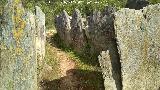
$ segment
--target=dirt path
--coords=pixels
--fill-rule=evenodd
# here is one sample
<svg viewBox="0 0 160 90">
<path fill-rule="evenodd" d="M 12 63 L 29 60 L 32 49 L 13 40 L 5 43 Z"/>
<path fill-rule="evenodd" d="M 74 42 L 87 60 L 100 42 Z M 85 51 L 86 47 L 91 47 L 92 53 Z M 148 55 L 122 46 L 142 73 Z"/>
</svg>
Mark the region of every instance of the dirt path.
<svg viewBox="0 0 160 90">
<path fill-rule="evenodd" d="M 53 45 L 51 45 L 52 56 L 59 62 L 58 64 L 58 68 L 60 72 L 58 74 L 60 75 L 57 75 L 61 78 L 57 80 L 59 81 L 54 81 L 46 80 L 48 81 L 43 81 L 43 86 L 42 84 L 43 89 L 41 90 L 75 90 L 77 89 L 72 88 L 76 86 L 75 83 L 76 81 L 77 83 L 76 79 L 77 78 L 73 75 L 72 70 L 76 69 L 76 65 L 74 61 L 70 58 L 66 52 L 61 50 L 61 49 L 58 48 Z M 48 66 L 43 68 L 45 69 L 43 70 L 42 71 L 43 74 L 47 74 L 49 75 L 44 75 L 43 79 L 44 78 L 47 78 L 52 76 L 55 73 L 49 73 L 54 71 L 50 69 L 49 70 L 46 68 L 50 66 Z M 52 36 L 53 35 L 49 33 L 47 35 L 48 37 L 46 38 L 51 38 L 48 36 Z M 54 84 L 59 85 L 56 88 L 52 86 L 56 85 Z M 53 42 L 52 44 L 54 44 Z"/>
<path fill-rule="evenodd" d="M 67 71 L 73 69 L 75 69 L 75 62 L 69 58 L 68 54 L 65 52 L 61 50 L 56 47 L 54 47 L 54 44 L 53 46 L 52 44 L 55 55 L 54 56 L 58 61 L 59 59 L 59 64 L 60 64 L 59 68 L 61 72 L 61 75 L 59 76 L 63 77 L 66 76 Z M 55 33 L 57 32 L 47 32 L 47 37 L 49 38 Z M 55 43 L 51 43 L 53 44 Z"/>
<path fill-rule="evenodd" d="M 62 51 L 57 49 L 57 54 L 56 55 L 58 60 L 61 60 L 59 62 L 60 66 L 59 70 L 60 68 L 60 75 L 62 79 L 60 81 L 60 86 L 59 90 L 75 90 L 77 84 L 76 77 L 75 77 L 73 72 L 71 71 L 77 68 L 76 67 L 75 62 L 68 57 L 66 53 Z"/>
<path fill-rule="evenodd" d="M 57 50 L 57 55 L 56 55 L 58 60 L 60 60 L 59 63 L 60 61 L 60 65 L 61 77 L 63 77 L 67 76 L 67 71 L 72 70 L 70 69 L 75 69 L 75 62 L 68 57 L 65 52 L 61 51 L 62 50 Z M 56 50 L 56 49 L 55 48 L 55 50 Z"/>
<path fill-rule="evenodd" d="M 94 72 L 93 67 L 87 64 L 81 62 L 77 62 L 79 59 L 71 57 L 72 56 L 68 53 L 58 48 L 59 47 L 58 44 L 62 44 L 61 43 L 57 37 L 51 33 L 47 33 L 47 39 L 46 52 L 46 56 L 45 63 L 46 61 L 48 65 L 46 65 L 42 71 L 42 82 L 40 82 L 40 90 L 104 90 L 103 83 L 103 79 L 101 73 L 101 72 L 95 70 Z"/>
</svg>

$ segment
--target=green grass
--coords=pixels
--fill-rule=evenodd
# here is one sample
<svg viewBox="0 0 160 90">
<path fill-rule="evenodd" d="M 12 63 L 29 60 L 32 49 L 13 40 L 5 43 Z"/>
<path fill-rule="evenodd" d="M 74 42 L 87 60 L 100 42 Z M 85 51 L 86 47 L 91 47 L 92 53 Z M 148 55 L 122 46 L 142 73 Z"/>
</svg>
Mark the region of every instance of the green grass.
<svg viewBox="0 0 160 90">
<path fill-rule="evenodd" d="M 61 50 L 66 52 L 70 58 L 76 62 L 77 66 L 78 69 L 89 70 L 96 71 L 100 70 L 99 64 L 97 58 L 98 57 L 94 57 L 88 54 L 88 55 L 85 53 L 81 54 L 77 53 L 70 47 L 66 47 L 66 46 L 63 42 L 58 35 L 59 34 L 54 34 L 52 37 L 47 40 L 46 51 L 46 61 L 50 64 L 54 65 L 55 61 L 55 57 L 54 59 L 53 54 L 52 48 L 54 47 L 58 47 L 57 48 L 61 49 Z"/>
<path fill-rule="evenodd" d="M 90 87 L 90 89 L 84 89 L 87 90 L 102 90 L 104 89 L 103 84 L 103 80 L 100 67 L 99 68 L 99 64 L 97 58 L 98 57 L 94 57 L 84 52 L 83 54 L 77 53 L 70 47 L 66 47 L 66 46 L 63 42 L 59 37 L 57 34 L 54 34 L 53 36 L 47 39 L 46 52 L 46 60 L 47 64 L 49 64 L 55 71 L 58 70 L 59 63 L 56 59 L 55 57 L 54 59 L 54 54 L 53 47 L 59 48 L 60 49 L 65 52 L 66 52 L 67 56 L 76 63 L 76 68 L 77 69 L 73 70 L 76 74 L 77 77 L 81 78 L 80 83 L 81 86 L 86 87 Z M 55 77 L 59 77 L 57 72 L 54 72 L 56 73 L 52 76 Z"/>
<path fill-rule="evenodd" d="M 59 72 L 59 60 L 58 62 L 57 58 L 54 57 L 55 53 L 53 48 L 47 41 L 46 46 L 46 51 L 45 60 L 46 64 L 47 64 L 52 67 L 53 74 L 52 75 L 50 78 L 51 79 L 58 79 L 60 77 L 59 74 L 60 70 Z"/>
<path fill-rule="evenodd" d="M 91 63 L 93 62 L 95 62 L 90 59 L 86 58 L 86 56 L 82 57 L 84 56 L 76 56 L 78 55 L 74 52 L 70 51 L 71 52 L 66 52 L 70 55 L 68 56 L 71 57 L 76 63 L 77 69 L 77 73 L 80 78 L 84 78 L 82 79 L 81 80 L 82 86 L 89 87 L 90 87 L 90 89 L 89 88 L 85 89 L 86 90 L 88 89 L 89 90 L 102 90 L 104 89 L 103 84 L 103 80 L 100 67 L 96 65 L 93 66 L 93 65 L 85 63 L 86 62 L 82 62 L 85 61 L 86 59 L 86 61 Z"/>
</svg>

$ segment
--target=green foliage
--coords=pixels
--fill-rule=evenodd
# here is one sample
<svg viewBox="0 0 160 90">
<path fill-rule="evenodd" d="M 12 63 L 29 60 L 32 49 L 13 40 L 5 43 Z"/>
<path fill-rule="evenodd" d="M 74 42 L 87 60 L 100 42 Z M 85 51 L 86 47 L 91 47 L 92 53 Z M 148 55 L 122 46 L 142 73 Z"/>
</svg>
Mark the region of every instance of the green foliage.
<svg viewBox="0 0 160 90">
<path fill-rule="evenodd" d="M 150 0 L 148 1 L 152 4 L 160 3 L 160 0 Z"/>
<path fill-rule="evenodd" d="M 6 1 L 6 0 L 0 0 L 0 16 L 2 13 L 4 5 L 5 7 Z"/>
<path fill-rule="evenodd" d="M 60 14 L 63 11 L 61 10 L 66 10 L 70 16 L 75 8 L 76 8 L 80 10 L 83 16 L 89 15 L 89 14 L 93 12 L 91 11 L 98 10 L 103 10 L 105 6 L 109 6 L 107 5 L 118 7 L 116 8 L 120 8 L 124 6 L 126 2 L 126 0 L 98 0 L 100 1 L 95 0 L 89 1 L 91 0 L 80 0 L 82 1 L 78 0 L 53 0 L 55 1 L 51 0 L 22 0 L 23 4 L 25 7 L 30 9 L 34 11 L 34 6 L 40 6 L 43 11 L 46 15 L 46 22 L 47 28 L 53 28 L 54 24 L 54 18 L 55 16 Z"/>
<path fill-rule="evenodd" d="M 23 6 L 25 6 L 25 7 L 30 9 L 30 10 L 34 11 L 34 7 L 37 6 L 41 7 L 41 8 L 46 15 L 46 24 L 47 28 L 53 28 L 54 26 L 54 18 L 55 16 L 60 14 L 63 11 L 61 10 L 66 10 L 70 16 L 75 8 L 76 8 L 80 10 L 83 16 L 90 15 L 88 14 L 92 13 L 92 11 L 96 10 L 100 10 L 100 11 L 104 9 L 106 5 L 107 6 L 113 6 L 117 8 L 118 9 L 119 9 L 125 6 L 125 5 L 127 1 L 128 0 L 22 0 Z M 2 11 L 2 7 L 7 3 L 4 3 L 8 0 L 1 0 L 0 3 L 0 14 Z M 160 0 L 150 0 L 148 1 L 152 3 L 150 4 L 153 4 L 160 3 Z"/>
<path fill-rule="evenodd" d="M 46 48 L 45 61 L 44 61 L 47 65 L 51 66 L 53 70 L 52 69 L 53 73 L 52 76 L 46 78 L 53 79 L 51 80 L 58 78 L 59 78 L 59 71 L 60 73 L 59 66 L 59 60 L 57 60 L 56 56 L 55 58 L 56 55 L 54 54 L 56 54 L 53 47 L 49 44 L 51 43 L 46 42 Z M 41 68 L 41 67 L 40 66 L 40 68 Z M 46 74 L 46 76 L 47 76 L 47 75 Z"/>
<path fill-rule="evenodd" d="M 48 64 L 54 68 L 56 68 L 58 66 L 56 58 L 52 58 L 55 57 L 56 57 L 56 49 L 55 49 L 52 47 L 58 48 L 64 52 L 65 52 L 65 54 L 69 59 L 74 61 L 76 66 L 74 70 L 73 68 L 74 74 L 77 78 L 81 78 L 80 82 L 79 80 L 80 86 L 87 87 L 94 88 L 94 90 L 97 90 L 101 88 L 103 90 L 103 80 L 100 70 L 101 72 L 101 70 L 98 63 L 97 58 L 96 56 L 96 58 L 92 57 L 86 53 L 84 51 L 83 55 L 82 53 L 78 53 L 74 51 L 71 47 L 66 47 L 66 46 L 60 38 L 57 33 L 55 33 L 46 41 L 48 41 L 46 47 L 46 56 L 45 60 L 49 63 L 46 64 Z M 90 46 L 88 45 L 86 45 L 86 48 L 90 48 Z M 53 88 L 53 90 L 58 90 L 55 88 Z M 57 69 L 53 70 L 53 71 L 57 71 L 55 70 Z M 57 85 L 59 83 L 54 84 Z M 57 76 L 52 76 L 55 77 Z M 52 86 L 55 87 L 54 85 Z M 59 61 L 58 63 L 60 63 Z"/>
</svg>

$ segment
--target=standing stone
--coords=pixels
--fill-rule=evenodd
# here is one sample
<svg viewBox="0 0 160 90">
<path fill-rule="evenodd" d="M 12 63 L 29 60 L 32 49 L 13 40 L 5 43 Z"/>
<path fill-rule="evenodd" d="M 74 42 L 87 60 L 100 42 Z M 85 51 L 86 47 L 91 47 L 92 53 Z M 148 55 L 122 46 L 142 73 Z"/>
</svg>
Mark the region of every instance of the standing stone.
<svg viewBox="0 0 160 90">
<path fill-rule="evenodd" d="M 114 33 L 115 33 L 114 26 L 114 15 L 115 9 L 111 7 L 106 7 L 105 11 L 101 14 L 104 17 L 100 17 L 100 14 L 94 14 L 97 16 L 93 17 L 93 19 L 94 20 L 100 21 L 98 22 L 94 21 L 95 23 L 95 25 L 92 25 L 99 28 L 95 29 L 93 27 L 92 35 L 91 33 L 93 39 L 91 39 L 92 41 L 92 43 L 95 48 L 94 52 L 96 52 L 98 53 L 102 51 L 101 55 L 99 57 L 99 62 L 102 69 L 102 74 L 103 74 L 105 90 L 122 90 L 122 86 L 121 71 L 121 65 L 119 56 L 118 52 L 117 45 Z M 97 18 L 98 15 L 98 19 L 95 19 L 94 18 Z M 96 24 L 97 23 L 99 24 Z M 96 25 L 98 26 L 95 26 Z"/>
<path fill-rule="evenodd" d="M 94 11 L 92 15 L 88 17 L 88 28 L 86 32 L 87 32 L 87 38 L 89 39 L 93 38 L 94 34 L 93 35 L 91 34 L 95 32 L 94 31 L 98 29 L 98 26 L 102 17 L 101 12 L 99 11 Z M 96 27 L 97 27 L 97 28 L 96 29 Z"/>
<path fill-rule="evenodd" d="M 86 43 L 85 33 L 84 28 L 83 19 L 82 19 L 80 11 L 78 9 L 74 9 L 76 10 L 73 12 L 71 23 L 71 31 L 72 45 L 75 50 L 75 51 L 80 52 L 82 51 Z"/>
<path fill-rule="evenodd" d="M 158 3 L 157 5 L 149 6 L 145 8 L 142 10 L 137 10 L 123 9 L 117 12 L 115 16 L 115 28 L 118 42 L 120 56 L 122 67 L 123 90 L 159 90 L 160 86 L 160 6 Z"/>
<path fill-rule="evenodd" d="M 71 34 L 70 36 L 71 30 L 70 21 L 71 17 L 68 15 L 66 11 L 63 11 L 61 15 L 60 16 L 56 16 L 55 21 L 55 27 L 56 25 L 57 32 L 60 37 L 64 42 L 68 47 L 71 43 Z"/>
<path fill-rule="evenodd" d="M 128 0 L 126 6 L 125 7 L 127 8 L 139 10 L 139 9 L 143 9 L 143 7 L 145 7 L 149 5 L 149 4 L 148 0 Z"/>
<path fill-rule="evenodd" d="M 104 81 L 105 90 L 117 90 L 115 81 L 113 77 L 113 72 L 112 74 L 113 70 L 112 65 L 111 61 L 112 63 L 109 53 L 109 51 L 102 51 L 101 55 L 98 56 L 99 62 L 102 69 Z"/>
<path fill-rule="evenodd" d="M 109 43 L 113 42 L 112 41 L 113 38 L 114 40 L 114 18 L 113 14 L 115 10 L 113 9 L 115 8 L 110 7 L 106 7 L 105 11 L 102 13 L 98 11 L 96 11 L 89 17 L 88 22 L 87 38 L 89 39 L 91 46 L 91 53 L 97 52 L 98 54 L 102 51 L 104 51 L 108 50 L 109 46 Z"/>
<path fill-rule="evenodd" d="M 0 90 L 36 90 L 37 88 L 37 64 L 35 50 L 36 52 L 35 45 L 35 30 L 34 19 L 33 14 L 32 14 L 29 12 L 25 12 L 23 8 L 20 0 L 8 0 L 8 4 L 6 6 L 4 10 L 0 27 L 0 33 L 1 31 L 0 39 L 0 43 L 1 43 L 0 47 L 1 51 L 0 60 Z"/>
<path fill-rule="evenodd" d="M 45 46 L 46 38 L 45 23 L 45 15 L 40 8 L 41 7 L 36 6 L 35 9 L 36 7 L 36 16 L 35 14 L 36 20 L 36 50 L 37 58 L 39 69 L 42 69 L 43 68 L 45 53 Z"/>
<path fill-rule="evenodd" d="M 102 69 L 103 79 L 104 77 L 104 82 L 105 90 L 122 90 L 122 85 L 121 70 L 121 65 L 119 56 L 116 42 L 113 38 L 112 42 L 108 43 L 108 50 L 104 51 L 101 52 L 101 55 L 98 56 L 99 62 Z"/>
</svg>

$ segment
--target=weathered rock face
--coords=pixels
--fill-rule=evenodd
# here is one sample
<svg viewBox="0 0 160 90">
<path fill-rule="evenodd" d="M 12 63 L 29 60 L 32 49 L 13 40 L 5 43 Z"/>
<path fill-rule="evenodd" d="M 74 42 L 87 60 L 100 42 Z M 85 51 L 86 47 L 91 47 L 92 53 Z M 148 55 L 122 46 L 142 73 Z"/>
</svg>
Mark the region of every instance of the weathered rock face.
<svg viewBox="0 0 160 90">
<path fill-rule="evenodd" d="M 35 7 L 36 11 L 36 16 L 35 14 L 36 20 L 36 49 L 37 59 L 39 67 L 43 67 L 44 61 L 43 62 L 45 55 L 45 45 L 46 39 L 45 24 L 45 15 L 40 8 L 40 7 L 37 6 Z"/>
<path fill-rule="evenodd" d="M 43 81 L 41 80 L 42 78 L 42 73 L 39 71 L 42 71 L 46 64 L 44 60 L 45 58 L 45 49 L 46 37 L 46 33 L 45 29 L 46 31 L 45 26 L 45 15 L 40 8 L 41 7 L 36 6 L 35 9 L 35 15 L 36 21 L 35 19 L 36 25 L 36 52 L 37 60 L 38 68 L 37 72 L 38 76 L 37 77 L 38 81 L 37 79 L 38 82 Z"/>
<path fill-rule="evenodd" d="M 71 34 L 72 42 L 72 46 L 75 50 L 75 51 L 79 52 L 84 48 L 86 41 L 84 30 L 83 20 L 82 19 L 81 14 L 79 10 L 75 9 L 75 11 L 73 13 L 71 23 Z"/>
<path fill-rule="evenodd" d="M 160 6 L 158 3 L 157 5 L 149 6 L 145 8 L 142 10 L 135 10 L 123 9 L 119 11 L 115 14 L 115 27 L 118 43 L 121 60 L 122 67 L 121 69 L 122 73 L 123 85 L 123 90 L 159 90 L 160 86 Z"/>
<path fill-rule="evenodd" d="M 73 48 L 74 46 L 75 51 L 80 51 L 83 46 L 84 46 L 87 41 L 91 46 L 91 52 L 95 52 L 98 53 L 102 51 L 108 51 L 106 52 L 102 52 L 100 56 L 99 55 L 99 60 L 105 82 L 104 82 L 106 90 L 158 90 L 160 87 L 159 82 L 160 84 L 160 42 L 159 44 L 160 38 L 160 20 L 159 22 L 160 16 L 160 5 L 156 4 L 158 5 L 149 6 L 141 10 L 127 9 L 123 9 L 115 13 L 115 9 L 110 7 L 106 8 L 105 12 L 101 13 L 102 12 L 94 12 L 88 19 L 87 28 L 85 31 L 83 28 L 83 22 L 81 18 L 80 14 L 78 10 L 75 11 L 72 17 L 71 24 L 71 29 L 70 34 L 72 42 Z M 133 7 L 138 7 L 137 5 Z M 85 38 L 87 39 L 85 43 Z M 61 23 L 58 24 L 61 25 Z"/>
<path fill-rule="evenodd" d="M 82 18 L 79 10 L 75 9 L 72 16 L 71 22 L 70 23 L 70 18 L 66 12 L 64 10 L 63 13 L 61 15 L 56 17 L 55 20 L 56 21 L 55 23 L 57 31 L 60 37 L 64 42 L 66 44 L 69 46 L 73 47 L 74 50 L 78 52 L 83 51 L 85 47 L 85 46 L 89 44 L 91 47 L 91 49 L 86 51 L 88 51 L 92 53 L 90 54 L 95 54 L 95 52 L 99 52 L 96 54 L 98 54 L 103 50 L 108 50 L 109 46 L 107 45 L 110 43 L 112 43 L 112 39 L 114 38 L 114 27 L 113 25 L 114 17 L 113 13 L 115 12 L 115 9 L 111 7 L 106 7 L 105 11 L 103 13 L 99 12 L 98 11 L 93 13 L 87 20 L 87 23 L 86 20 Z M 85 22 L 86 23 L 86 27 L 85 24 Z"/>
<path fill-rule="evenodd" d="M 139 9 L 143 9 L 143 7 L 145 7 L 149 5 L 149 4 L 148 0 L 128 0 L 126 6 L 125 7 L 127 8 L 139 10 Z"/>
<path fill-rule="evenodd" d="M 98 57 L 100 65 L 102 69 L 102 73 L 104 78 L 104 82 L 105 90 L 122 90 L 122 83 L 121 72 L 121 68 L 120 57 L 118 52 L 116 40 L 114 39 L 113 38 L 110 42 L 110 43 L 107 44 L 108 49 L 106 51 L 102 51 L 101 55 Z"/>
<path fill-rule="evenodd" d="M 61 15 L 56 17 L 55 20 L 55 24 L 57 31 L 57 32 L 60 37 L 64 42 L 65 44 L 69 46 L 71 43 L 71 34 L 70 36 L 71 30 L 70 21 L 71 17 L 68 15 L 66 11 L 63 11 Z"/>
<path fill-rule="evenodd" d="M 20 1 L 21 0 L 7 0 L 9 1 L 5 8 L 4 12 L 2 17 L 3 17 L 1 22 L 0 29 L 1 34 L 0 37 L 0 43 L 1 43 L 0 47 L 1 51 L 0 60 L 0 90 L 36 90 L 37 88 L 37 63 L 35 51 L 36 51 L 35 46 L 35 29 L 34 16 L 33 14 L 29 12 L 25 12 Z"/>
<path fill-rule="evenodd" d="M 114 28 L 113 24 L 114 26 L 113 21 L 114 21 L 113 12 L 115 11 L 114 8 L 110 7 L 107 7 L 104 13 L 102 14 L 99 12 L 94 12 L 93 15 L 89 17 L 88 22 L 87 38 L 90 40 L 91 48 L 91 52 L 96 52 L 100 53 L 100 51 L 107 50 L 108 50 L 109 46 L 108 46 L 110 42 L 111 44 L 113 37 L 114 39 Z"/>
<path fill-rule="evenodd" d="M 104 79 L 104 83 L 105 87 L 106 90 L 122 90 L 121 70 L 121 66 L 119 56 L 116 42 L 115 38 L 114 25 L 114 15 L 115 9 L 111 7 L 106 7 L 105 12 L 102 13 L 102 14 L 99 12 L 95 12 L 89 21 L 89 36 L 91 45 L 93 45 L 92 48 L 94 47 L 93 52 L 101 53 L 100 52 L 102 51 L 101 55 L 97 58 L 99 58 L 100 67 L 101 66 Z M 105 52 L 106 50 L 108 52 Z M 105 51 L 103 51 L 104 49 Z"/>
<path fill-rule="evenodd" d="M 120 64 L 119 66 L 120 62 L 116 60 L 119 60 L 115 58 L 117 58 L 116 55 L 116 51 L 118 50 L 112 51 L 114 50 L 110 51 L 112 50 L 108 51 L 110 50 L 106 51 L 102 51 L 101 55 L 98 56 L 100 57 L 98 57 L 100 65 L 102 69 L 104 81 L 105 90 L 122 90 L 122 86 L 121 73 Z M 114 54 L 112 53 L 115 52 Z"/>
</svg>

